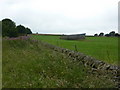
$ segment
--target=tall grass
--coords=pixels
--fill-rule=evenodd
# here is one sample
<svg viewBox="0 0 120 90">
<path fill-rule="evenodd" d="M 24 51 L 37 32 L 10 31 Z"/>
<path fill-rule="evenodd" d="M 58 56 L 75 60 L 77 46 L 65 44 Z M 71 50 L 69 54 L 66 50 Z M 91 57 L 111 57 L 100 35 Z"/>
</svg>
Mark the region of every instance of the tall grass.
<svg viewBox="0 0 120 90">
<path fill-rule="evenodd" d="M 97 59 L 102 60 L 108 63 L 113 64 L 118 64 L 118 38 L 116 37 L 86 37 L 86 39 L 84 40 L 65 40 L 59 39 L 59 36 L 46 36 L 36 35 L 31 36 L 35 39 L 40 40 L 56 45 L 61 47 L 70 49 L 72 50 L 76 50 L 80 52 L 84 52 L 83 53 L 96 58 Z"/>
<path fill-rule="evenodd" d="M 0 88 L 2 88 L 2 36 L 0 34 Z"/>
<path fill-rule="evenodd" d="M 86 68 L 81 64 L 79 62 L 73 61 L 69 58 L 63 54 L 53 51 L 43 46 L 38 42 L 34 42 L 31 40 L 3 40 L 3 55 L 2 68 L 3 72 L 2 73 L 3 77 L 2 82 L 3 88 L 59 88 L 84 88 L 108 88 L 115 87 L 114 83 L 109 79 L 109 76 L 105 77 L 103 76 L 105 75 L 94 74 L 90 74 L 88 70 L 90 69 Z"/>
</svg>

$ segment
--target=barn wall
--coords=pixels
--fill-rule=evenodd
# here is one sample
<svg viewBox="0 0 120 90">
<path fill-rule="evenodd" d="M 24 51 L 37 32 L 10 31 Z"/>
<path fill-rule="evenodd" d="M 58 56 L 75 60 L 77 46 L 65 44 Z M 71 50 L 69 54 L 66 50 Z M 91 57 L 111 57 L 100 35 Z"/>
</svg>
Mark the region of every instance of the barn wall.
<svg viewBox="0 0 120 90">
<path fill-rule="evenodd" d="M 85 39 L 85 35 L 81 35 L 79 34 L 77 35 L 65 35 L 60 37 L 60 39 L 71 40 L 78 40 Z"/>
</svg>

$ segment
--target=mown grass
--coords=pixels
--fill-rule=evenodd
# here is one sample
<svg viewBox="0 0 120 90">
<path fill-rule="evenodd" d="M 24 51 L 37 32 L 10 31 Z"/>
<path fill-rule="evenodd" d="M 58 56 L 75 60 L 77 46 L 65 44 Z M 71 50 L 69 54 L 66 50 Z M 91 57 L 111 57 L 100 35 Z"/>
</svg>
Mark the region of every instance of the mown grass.
<svg viewBox="0 0 120 90">
<path fill-rule="evenodd" d="M 40 40 L 56 45 L 61 47 L 70 49 L 72 50 L 76 50 L 75 48 L 75 44 L 77 48 L 77 51 L 81 52 L 85 54 L 96 58 L 97 59 L 102 60 L 106 62 L 112 64 L 116 64 L 117 66 L 118 62 L 118 37 L 86 37 L 86 39 L 84 40 L 62 40 L 58 38 L 61 36 L 50 36 L 36 35 L 32 35 L 33 38 L 39 40 Z"/>
<path fill-rule="evenodd" d="M 38 42 L 34 42 L 30 40 L 3 40 L 3 44 L 2 69 L 2 87 L 5 88 L 59 88 L 82 88 L 108 88 L 115 87 L 114 83 L 109 79 L 108 80 L 109 76 L 105 77 L 105 75 L 93 74 L 88 73 L 88 68 L 86 68 L 81 64 L 75 61 L 73 61 L 69 58 L 63 54 L 53 51 L 43 46 Z"/>
</svg>

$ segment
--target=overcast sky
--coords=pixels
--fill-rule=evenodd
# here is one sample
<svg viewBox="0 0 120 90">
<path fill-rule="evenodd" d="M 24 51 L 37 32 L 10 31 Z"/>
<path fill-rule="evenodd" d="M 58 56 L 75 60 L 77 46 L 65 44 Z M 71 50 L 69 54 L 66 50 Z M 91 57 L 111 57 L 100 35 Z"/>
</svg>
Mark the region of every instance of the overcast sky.
<svg viewBox="0 0 120 90">
<path fill-rule="evenodd" d="M 34 33 L 38 32 L 39 33 L 45 33 L 66 34 L 85 33 L 88 35 L 92 35 L 96 33 L 105 32 L 103 33 L 108 33 L 111 31 L 119 32 L 118 31 L 118 1 L 120 0 L 0 0 L 0 20 L 4 19 L 5 18 L 9 18 L 14 21 L 15 21 L 16 25 L 22 24 L 23 25 L 30 28 Z"/>
</svg>

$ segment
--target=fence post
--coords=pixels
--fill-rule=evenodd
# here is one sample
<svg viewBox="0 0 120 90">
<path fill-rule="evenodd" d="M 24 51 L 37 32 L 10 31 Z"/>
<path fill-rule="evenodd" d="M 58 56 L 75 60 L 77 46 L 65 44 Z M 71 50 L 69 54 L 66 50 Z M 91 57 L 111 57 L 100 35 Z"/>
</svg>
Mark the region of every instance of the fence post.
<svg viewBox="0 0 120 90">
<path fill-rule="evenodd" d="M 76 44 L 75 47 L 75 51 L 78 51 L 77 48 Z"/>
</svg>

